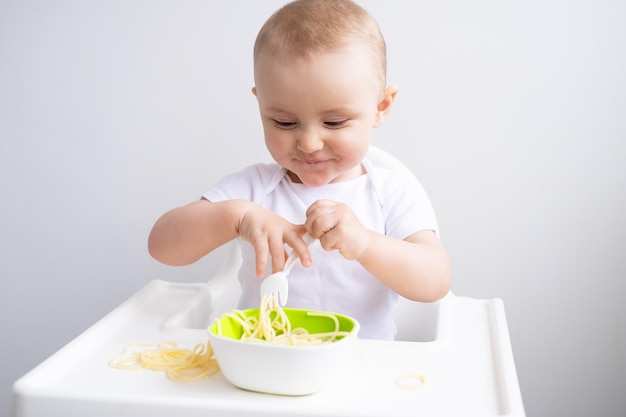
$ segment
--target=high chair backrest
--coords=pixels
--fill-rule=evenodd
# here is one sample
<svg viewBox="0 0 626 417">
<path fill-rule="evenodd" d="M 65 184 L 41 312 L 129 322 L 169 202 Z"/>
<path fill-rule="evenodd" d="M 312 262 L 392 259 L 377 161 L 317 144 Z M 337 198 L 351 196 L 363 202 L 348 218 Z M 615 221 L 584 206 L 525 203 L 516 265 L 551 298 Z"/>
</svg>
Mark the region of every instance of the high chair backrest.
<svg viewBox="0 0 626 417">
<path fill-rule="evenodd" d="M 437 336 L 438 322 L 440 318 L 440 302 L 430 303 L 424 303 L 414 302 L 401 297 L 395 316 L 397 331 L 396 340 L 417 341 L 433 341 Z M 211 289 L 211 298 L 214 312 L 222 312 L 231 310 L 236 307 L 241 290 L 239 283 L 236 278 L 241 262 L 241 255 L 239 245 L 235 240 L 227 245 L 225 259 L 220 270 L 207 284 Z M 371 145 L 368 156 L 374 165 L 402 171 L 413 181 L 416 187 L 422 187 L 416 177 L 404 164 L 387 152 Z"/>
</svg>

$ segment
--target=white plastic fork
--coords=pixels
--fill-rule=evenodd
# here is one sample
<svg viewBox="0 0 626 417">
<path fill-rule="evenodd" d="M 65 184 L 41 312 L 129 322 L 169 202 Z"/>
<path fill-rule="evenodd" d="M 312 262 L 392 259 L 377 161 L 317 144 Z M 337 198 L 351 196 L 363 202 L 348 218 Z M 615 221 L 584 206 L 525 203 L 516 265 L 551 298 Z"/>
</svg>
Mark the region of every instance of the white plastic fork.
<svg viewBox="0 0 626 417">
<path fill-rule="evenodd" d="M 285 263 L 283 270 L 272 274 L 264 278 L 261 284 L 260 291 L 261 299 L 266 295 L 273 296 L 281 306 L 285 307 L 288 297 L 288 282 L 287 277 L 293 266 L 299 258 L 295 250 L 292 249 Z M 305 233 L 302 238 L 309 248 L 315 240 L 309 233 Z"/>
</svg>

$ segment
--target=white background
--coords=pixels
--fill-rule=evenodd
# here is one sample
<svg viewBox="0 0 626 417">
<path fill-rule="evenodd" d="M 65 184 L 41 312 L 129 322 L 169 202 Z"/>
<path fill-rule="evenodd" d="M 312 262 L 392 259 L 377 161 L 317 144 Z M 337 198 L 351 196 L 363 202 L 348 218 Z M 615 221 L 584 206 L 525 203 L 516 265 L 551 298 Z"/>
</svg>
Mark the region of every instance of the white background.
<svg viewBox="0 0 626 417">
<path fill-rule="evenodd" d="M 525 406 L 529 416 L 618 416 L 626 409 L 625 311 L 626 169 L 626 3 L 618 0 L 466 1 L 367 1 L 361 2 L 378 20 L 389 44 L 389 80 L 401 89 L 390 119 L 375 134 L 374 143 L 398 156 L 421 178 L 438 212 L 443 238 L 454 262 L 454 291 L 459 295 L 504 299 Z M 0 0 L 0 338 L 0 414 L 8 411 L 12 383 L 154 278 L 184 282 L 207 280 L 220 262 L 220 251 L 189 267 L 173 268 L 160 265 L 146 254 L 146 239 L 154 220 L 167 209 L 195 200 L 218 178 L 255 161 L 267 160 L 252 88 L 251 51 L 254 38 L 263 21 L 282 1 L 135 0 L 69 1 Z"/>
</svg>

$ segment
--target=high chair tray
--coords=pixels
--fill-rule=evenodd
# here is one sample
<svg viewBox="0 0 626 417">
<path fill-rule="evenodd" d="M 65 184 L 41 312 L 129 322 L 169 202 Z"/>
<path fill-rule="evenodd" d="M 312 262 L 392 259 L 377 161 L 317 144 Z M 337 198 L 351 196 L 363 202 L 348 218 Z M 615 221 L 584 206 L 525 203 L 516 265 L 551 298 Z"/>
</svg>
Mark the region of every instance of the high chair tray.
<svg viewBox="0 0 626 417">
<path fill-rule="evenodd" d="M 153 417 L 318 416 L 388 416 L 510 416 L 525 417 L 502 303 L 499 299 L 483 300 L 449 296 L 439 309 L 437 337 L 431 342 L 392 342 L 359 340 L 360 352 L 355 352 L 355 364 L 323 391 L 309 396 L 289 397 L 248 392 L 234 387 L 219 373 L 208 379 L 190 383 L 179 383 L 168 380 L 164 373 L 144 370 L 126 371 L 109 368 L 108 362 L 128 345 L 174 340 L 186 348 L 207 341 L 206 330 L 171 325 L 173 319 L 207 288 L 205 284 L 178 284 L 155 280 L 63 348 L 15 383 L 13 393 L 13 417 L 105 417 L 149 416 Z M 423 376 L 424 384 L 418 388 L 403 387 L 402 381 L 411 383 L 414 376 Z"/>
</svg>

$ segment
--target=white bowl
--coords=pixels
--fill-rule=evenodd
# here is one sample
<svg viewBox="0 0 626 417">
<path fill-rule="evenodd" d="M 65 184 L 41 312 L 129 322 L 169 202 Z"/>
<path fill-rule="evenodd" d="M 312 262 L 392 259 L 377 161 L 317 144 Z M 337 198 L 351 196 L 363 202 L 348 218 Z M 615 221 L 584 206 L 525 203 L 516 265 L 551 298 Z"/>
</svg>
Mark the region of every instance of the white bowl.
<svg viewBox="0 0 626 417">
<path fill-rule="evenodd" d="M 219 319 L 223 335 L 218 335 L 217 321 L 208 328 L 210 342 L 214 350 L 215 356 L 225 377 L 235 386 L 248 390 L 266 393 L 285 395 L 308 395 L 322 390 L 340 372 L 347 362 L 358 354 L 355 344 L 355 337 L 344 337 L 333 342 L 318 345 L 300 346 L 291 346 L 238 340 L 242 335 L 241 325 L 230 317 L 226 316 Z M 289 318 L 293 328 L 302 327 L 313 333 L 327 332 L 335 330 L 335 323 L 327 317 L 313 316 L 306 315 L 310 310 L 284 308 L 284 311 Z M 332 313 L 338 319 L 341 331 L 349 332 L 354 336 L 358 335 L 359 323 L 354 319 L 344 315 Z M 244 310 L 244 314 L 258 317 L 259 308 Z"/>
</svg>

